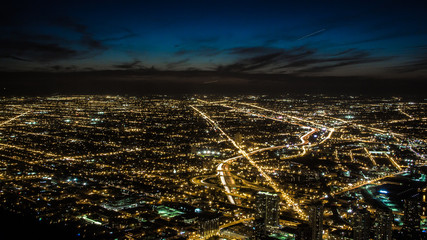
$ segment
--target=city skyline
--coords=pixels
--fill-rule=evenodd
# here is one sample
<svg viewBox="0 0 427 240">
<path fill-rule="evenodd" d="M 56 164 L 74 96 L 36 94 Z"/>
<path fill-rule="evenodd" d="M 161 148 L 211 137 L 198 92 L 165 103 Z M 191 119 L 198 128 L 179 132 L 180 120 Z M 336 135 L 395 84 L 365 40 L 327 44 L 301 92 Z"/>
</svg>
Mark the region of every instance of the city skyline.
<svg viewBox="0 0 427 240">
<path fill-rule="evenodd" d="M 427 26 L 427 3 L 423 1 L 270 1 L 159 0 L 133 1 L 21 1 L 5 3 L 0 10 L 0 239 L 9 239 L 118 240 L 390 240 L 427 239 Z"/>
<path fill-rule="evenodd" d="M 44 97 L 2 97 L 0 103 L 0 205 L 6 213 L 37 220 L 37 224 L 51 225 L 60 229 L 66 224 L 68 230 L 55 236 L 68 236 L 72 239 L 188 239 L 259 239 L 263 240 L 336 239 L 365 239 L 376 236 L 382 239 L 402 239 L 406 236 L 421 240 L 427 230 L 427 206 L 425 122 L 425 102 L 416 102 L 403 98 L 376 98 L 356 96 L 330 96 L 323 94 L 307 94 L 300 97 L 285 95 L 276 97 L 267 95 L 215 96 L 190 95 L 186 96 L 144 96 L 60 95 Z M 358 215 L 364 211 L 364 218 Z"/>
</svg>

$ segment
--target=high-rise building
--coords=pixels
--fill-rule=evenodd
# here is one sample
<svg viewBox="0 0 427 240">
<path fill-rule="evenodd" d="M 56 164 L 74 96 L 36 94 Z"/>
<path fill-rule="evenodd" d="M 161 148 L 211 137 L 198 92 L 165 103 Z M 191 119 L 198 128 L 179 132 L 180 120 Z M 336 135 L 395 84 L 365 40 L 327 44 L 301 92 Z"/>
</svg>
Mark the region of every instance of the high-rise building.
<svg viewBox="0 0 427 240">
<path fill-rule="evenodd" d="M 253 234 L 252 238 L 255 240 L 262 240 L 266 238 L 267 236 L 267 232 L 265 223 L 265 219 L 263 218 L 256 218 L 253 222 Z"/>
<path fill-rule="evenodd" d="M 311 239 L 314 240 L 321 240 L 323 235 L 323 206 L 322 202 L 316 202 L 310 205 L 309 206 L 309 223 L 311 230 Z"/>
<path fill-rule="evenodd" d="M 427 187 L 422 188 L 418 189 L 418 191 L 420 195 L 420 211 L 420 215 L 423 217 L 427 216 Z"/>
<path fill-rule="evenodd" d="M 219 221 L 220 215 L 216 214 L 209 214 L 200 216 L 199 217 L 198 221 L 199 225 L 199 235 L 205 239 L 207 239 L 218 234 L 219 230 Z"/>
<path fill-rule="evenodd" d="M 268 228 L 275 228 L 279 226 L 279 204 L 280 198 L 278 193 L 262 192 L 262 191 L 257 193 L 256 200 L 256 219 L 264 219 L 265 226 Z"/>
<path fill-rule="evenodd" d="M 410 230 L 416 230 L 420 228 L 420 213 L 418 197 L 418 193 L 410 198 L 404 200 L 404 215 L 403 219 L 404 227 Z"/>
<path fill-rule="evenodd" d="M 376 239 L 381 240 L 391 240 L 392 238 L 392 230 L 393 214 L 391 210 L 387 208 L 383 208 L 385 209 L 379 209 L 376 214 L 374 227 Z"/>
<path fill-rule="evenodd" d="M 420 212 L 421 214 L 421 208 L 420 203 L 421 205 L 420 193 L 417 193 L 412 196 L 411 197 L 404 200 L 404 208 L 403 225 L 402 232 L 404 235 L 409 237 L 413 239 L 417 239 L 420 237 L 421 233 L 420 229 L 421 217 Z"/>
<path fill-rule="evenodd" d="M 355 216 L 353 220 L 353 239 L 356 240 L 369 240 L 370 238 L 371 221 L 370 217 L 370 213 L 365 209 L 360 209 L 356 211 Z"/>
<path fill-rule="evenodd" d="M 297 226 L 297 230 L 295 236 L 295 240 L 311 240 L 311 229 L 309 225 L 305 223 L 302 223 Z"/>
</svg>

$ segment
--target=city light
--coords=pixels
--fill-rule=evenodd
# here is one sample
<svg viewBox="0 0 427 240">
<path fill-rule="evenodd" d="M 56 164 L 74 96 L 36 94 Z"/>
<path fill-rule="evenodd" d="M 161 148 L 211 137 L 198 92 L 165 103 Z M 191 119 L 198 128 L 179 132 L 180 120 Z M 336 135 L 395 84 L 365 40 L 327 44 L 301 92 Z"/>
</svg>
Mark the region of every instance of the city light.
<svg viewBox="0 0 427 240">
<path fill-rule="evenodd" d="M 171 234 L 189 239 L 205 239 L 217 235 L 223 238 L 250 237 L 268 224 L 259 220 L 259 195 L 278 196 L 277 200 L 268 200 L 265 206 L 279 206 L 268 210 L 269 225 L 277 220 L 279 224 L 265 228 L 275 238 L 296 236 L 282 229 L 303 227 L 307 223 L 327 240 L 339 237 L 334 231 L 360 231 L 348 222 L 361 220 L 356 215 L 364 208 L 378 221 L 378 216 L 384 216 L 372 201 L 378 201 L 399 216 L 406 214 L 397 201 L 404 201 L 405 191 L 424 192 L 414 186 L 423 184 L 427 178 L 421 167 L 425 165 L 425 141 L 421 140 L 422 132 L 394 125 L 419 118 L 416 109 L 423 108 L 422 104 L 397 104 L 389 120 L 372 124 L 378 117 L 366 117 L 366 113 L 380 115 L 390 100 L 371 105 L 349 98 L 307 103 L 298 99 L 239 97 L 214 99 L 193 97 L 171 98 L 104 96 L 57 96 L 46 98 L 26 98 L 25 108 L 21 103 L 22 99 L 6 98 L 7 104 L 1 109 L 0 162 L 0 206 L 33 216 L 44 223 L 77 225 L 79 229 L 93 229 L 91 234 L 124 237 L 132 239 Z M 351 118 L 341 120 L 342 116 L 351 115 L 343 105 L 352 106 Z M 147 223 L 162 222 L 161 226 Z M 396 230 L 404 229 L 399 225 L 395 225 Z M 78 230 L 82 237 L 87 233 Z M 278 216 L 287 216 L 285 221 Z"/>
</svg>

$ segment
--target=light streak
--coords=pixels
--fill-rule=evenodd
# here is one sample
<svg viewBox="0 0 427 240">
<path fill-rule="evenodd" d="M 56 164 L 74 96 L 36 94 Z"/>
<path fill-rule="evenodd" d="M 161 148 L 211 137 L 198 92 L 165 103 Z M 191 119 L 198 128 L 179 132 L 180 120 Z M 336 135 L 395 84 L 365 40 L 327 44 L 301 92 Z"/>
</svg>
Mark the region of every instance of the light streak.
<svg viewBox="0 0 427 240">
<path fill-rule="evenodd" d="M 298 40 L 300 40 L 313 36 L 325 31 L 326 31 L 326 29 L 322 29 L 317 31 L 316 31 L 312 33 L 306 35 L 297 39 Z"/>
<path fill-rule="evenodd" d="M 23 116 L 24 116 L 32 111 L 33 110 L 29 110 L 21 114 L 11 118 L 1 123 L 0 122 L 0 126 L 6 125 L 7 124 Z"/>
<path fill-rule="evenodd" d="M 189 106 L 192 108 L 201 115 L 220 131 L 236 149 L 238 149 L 240 154 L 244 156 L 249 162 L 252 166 L 256 168 L 266 180 L 269 185 L 277 192 L 281 192 L 281 196 L 286 202 L 288 207 L 290 207 L 294 209 L 302 218 L 307 219 L 308 217 L 294 200 L 282 189 L 280 189 L 270 176 L 266 174 L 264 170 L 259 166 L 256 163 L 249 155 L 246 151 L 243 150 L 241 146 L 234 141 L 229 135 L 222 130 L 217 123 L 204 113 L 195 107 L 193 106 Z"/>
<path fill-rule="evenodd" d="M 402 171 L 402 169 L 400 165 L 398 164 L 397 163 L 391 156 L 386 153 L 385 154 L 392 164 L 400 171 Z"/>
<path fill-rule="evenodd" d="M 377 164 L 374 158 L 370 152 L 369 152 L 367 148 L 364 148 L 364 150 L 368 156 L 369 158 L 372 162 L 375 167 Z"/>
<path fill-rule="evenodd" d="M 334 193 L 331 193 L 331 195 L 339 195 L 345 192 L 347 192 L 361 187 L 366 185 L 371 184 L 378 181 L 382 180 L 386 178 L 395 176 L 407 172 L 405 171 L 402 171 L 398 172 L 381 177 L 376 178 L 371 180 L 365 181 L 359 182 L 361 183 L 356 183 L 356 185 L 353 185 L 345 188 L 341 190 Z"/>
</svg>

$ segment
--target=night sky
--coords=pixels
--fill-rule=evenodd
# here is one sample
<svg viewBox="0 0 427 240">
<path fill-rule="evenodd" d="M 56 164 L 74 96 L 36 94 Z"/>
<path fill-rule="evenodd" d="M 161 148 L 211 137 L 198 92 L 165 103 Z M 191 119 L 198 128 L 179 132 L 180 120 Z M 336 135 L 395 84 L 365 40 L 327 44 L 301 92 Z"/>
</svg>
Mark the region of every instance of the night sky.
<svg viewBox="0 0 427 240">
<path fill-rule="evenodd" d="M 34 92 L 53 93 L 59 92 L 88 93 L 96 89 L 102 93 L 127 92 L 133 93 L 166 92 L 184 92 L 213 91 L 227 89 L 231 91 L 284 91 L 288 90 L 313 91 L 324 89 L 335 91 L 342 89 L 357 91 L 379 89 L 383 92 L 419 94 L 426 84 L 427 68 L 427 4 L 422 1 L 89 1 L 14 1 L 3 6 L 0 11 L 0 68 L 3 95 Z"/>
</svg>

